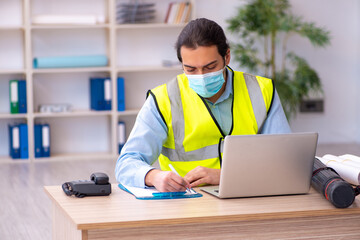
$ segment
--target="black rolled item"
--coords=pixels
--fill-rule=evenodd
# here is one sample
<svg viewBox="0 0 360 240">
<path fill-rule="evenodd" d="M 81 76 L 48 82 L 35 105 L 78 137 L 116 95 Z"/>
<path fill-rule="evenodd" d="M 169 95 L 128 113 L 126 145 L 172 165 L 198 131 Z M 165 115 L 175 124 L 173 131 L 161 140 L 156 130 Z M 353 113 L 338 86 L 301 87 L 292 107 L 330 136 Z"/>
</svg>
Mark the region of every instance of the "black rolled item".
<svg viewBox="0 0 360 240">
<path fill-rule="evenodd" d="M 318 192 L 322 193 L 325 198 L 332 203 L 335 207 L 340 208 L 346 208 L 350 206 L 354 201 L 357 194 L 358 194 L 359 185 L 355 190 L 352 185 L 345 181 L 338 175 L 334 169 L 328 167 L 319 160 L 320 159 L 315 158 L 313 169 L 312 185 Z"/>
</svg>

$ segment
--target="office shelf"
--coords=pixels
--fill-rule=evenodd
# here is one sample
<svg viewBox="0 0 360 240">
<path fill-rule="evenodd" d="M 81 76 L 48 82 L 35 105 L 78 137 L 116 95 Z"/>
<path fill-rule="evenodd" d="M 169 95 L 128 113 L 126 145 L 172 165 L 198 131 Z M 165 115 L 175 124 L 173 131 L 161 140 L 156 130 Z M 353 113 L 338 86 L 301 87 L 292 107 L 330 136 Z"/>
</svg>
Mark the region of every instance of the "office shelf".
<svg viewBox="0 0 360 240">
<path fill-rule="evenodd" d="M 1 168 L 1 164 L 3 163 L 7 164 L 5 163 L 23 164 L 28 164 L 29 162 L 29 160 L 27 159 L 12 159 L 11 157 L 5 156 L 0 156 L 0 166 Z"/>
<path fill-rule="evenodd" d="M 87 73 L 106 72 L 110 72 L 112 68 L 108 67 L 92 67 L 86 68 L 86 67 L 84 68 L 57 68 L 39 69 L 32 69 L 33 73 L 40 73 L 38 74 L 45 73 Z"/>
<path fill-rule="evenodd" d="M 64 161 L 83 160 L 112 160 L 116 159 L 117 155 L 118 154 L 106 153 L 99 152 L 95 152 L 93 153 L 82 153 L 54 154 L 53 153 L 51 157 L 47 157 L 35 158 L 36 163 L 37 162 L 44 161 Z"/>
<path fill-rule="evenodd" d="M 127 66 L 117 68 L 117 72 L 144 72 L 169 71 L 178 71 L 182 70 L 182 69 L 181 65 L 166 67 L 167 66 L 162 66 L 158 65 L 160 66 L 133 66 L 125 67 Z"/>
<path fill-rule="evenodd" d="M 5 75 L 12 74 L 25 74 L 26 71 L 21 69 L 0 69 L 0 74 L 2 75 L 7 74 Z"/>
<path fill-rule="evenodd" d="M 27 114 L 16 114 L 4 113 L 0 113 L 0 119 L 18 119 L 25 118 L 23 119 L 27 118 Z"/>
<path fill-rule="evenodd" d="M 106 28 L 110 28 L 110 24 L 91 24 L 85 25 L 87 24 L 71 25 L 58 25 L 54 24 L 52 25 L 48 24 L 50 25 L 31 25 L 30 29 L 31 28 L 33 30 L 44 30 L 63 29 L 97 29 Z"/>
<path fill-rule="evenodd" d="M 177 24 L 159 23 L 148 23 L 144 24 L 120 24 L 116 25 L 116 29 L 158 29 L 175 28 L 179 28 L 181 29 L 187 24 L 183 23 Z"/>
<path fill-rule="evenodd" d="M 16 30 L 23 30 L 26 28 L 23 26 L 0 26 L 0 31 Z"/>
<path fill-rule="evenodd" d="M 71 117 L 87 117 L 106 116 L 111 116 L 113 112 L 109 111 L 92 111 L 86 110 L 80 111 L 76 110 L 78 111 L 63 112 L 55 113 L 42 113 L 38 112 L 33 114 L 34 116 L 34 118 L 52 118 Z"/>
<path fill-rule="evenodd" d="M 10 18 L 0 18 L 0 52 L 15 53 L 15 57 L 0 55 L 0 88 L 0 132 L 6 136 L 0 147 L 0 162 L 20 162 L 31 163 L 35 161 L 66 161 L 86 159 L 111 159 L 115 161 L 118 154 L 118 135 L 117 126 L 119 121 L 126 122 L 126 136 L 129 135 L 139 110 L 144 102 L 147 90 L 168 81 L 176 75 L 182 72 L 181 65 L 175 64 L 177 60 L 174 45 L 178 34 L 186 23 L 168 24 L 164 22 L 171 0 L 144 0 L 144 2 L 155 2 L 156 16 L 153 22 L 144 24 L 117 24 L 116 19 L 116 6 L 122 2 L 127 4 L 128 0 L 66 0 L 58 1 L 36 0 L 13 0 L 1 5 L 0 13 L 7 14 L 11 12 Z M 33 68 L 33 61 L 35 57 L 82 55 L 100 55 L 108 56 L 108 66 L 102 67 L 68 68 Z M 29 160 L 13 160 L 6 156 L 9 144 L 7 129 L 8 124 L 19 121 L 28 123 Z M 90 111 L 90 98 L 89 81 L 90 77 L 107 77 L 111 79 L 112 111 Z M 105 23 L 90 25 L 50 24 L 32 24 L 32 18 L 39 14 L 90 14 L 104 15 Z M 6 112 L 10 105 L 8 83 L 11 79 L 26 79 L 27 87 L 27 114 L 12 114 Z M 51 158 L 34 158 L 34 124 L 48 123 L 50 126 Z M 58 113 L 42 113 L 37 110 L 41 104 L 70 104 L 73 108 L 72 112 Z M 117 77 L 123 77 L 125 81 L 125 111 L 117 111 Z M 194 16 L 195 0 L 189 0 L 192 5 L 192 19 Z M 168 66 L 163 66 L 163 60 L 173 63 Z"/>
<path fill-rule="evenodd" d="M 137 115 L 140 109 L 128 109 L 130 110 L 122 111 L 117 112 L 117 115 L 120 116 L 133 116 Z"/>
</svg>

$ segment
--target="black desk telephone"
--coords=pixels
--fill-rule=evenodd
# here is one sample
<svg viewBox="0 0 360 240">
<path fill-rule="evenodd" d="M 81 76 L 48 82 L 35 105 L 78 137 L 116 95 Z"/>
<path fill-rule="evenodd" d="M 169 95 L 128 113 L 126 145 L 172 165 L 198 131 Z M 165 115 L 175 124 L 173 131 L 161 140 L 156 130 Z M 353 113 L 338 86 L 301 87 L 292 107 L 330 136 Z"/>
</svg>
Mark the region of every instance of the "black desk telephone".
<svg viewBox="0 0 360 240">
<path fill-rule="evenodd" d="M 62 188 L 66 195 L 70 196 L 73 195 L 80 198 L 87 196 L 106 196 L 110 194 L 111 192 L 111 185 L 109 182 L 109 178 L 105 173 L 101 173 L 97 172 L 99 173 L 94 173 L 90 176 L 90 180 L 80 180 L 68 182 L 65 182 L 62 186 Z"/>
</svg>

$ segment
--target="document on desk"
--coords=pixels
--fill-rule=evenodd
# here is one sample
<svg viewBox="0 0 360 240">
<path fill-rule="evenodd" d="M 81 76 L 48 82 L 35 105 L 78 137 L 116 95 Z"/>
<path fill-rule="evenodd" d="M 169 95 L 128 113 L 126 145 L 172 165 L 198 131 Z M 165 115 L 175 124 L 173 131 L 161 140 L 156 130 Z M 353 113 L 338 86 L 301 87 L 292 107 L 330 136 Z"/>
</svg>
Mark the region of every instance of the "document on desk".
<svg viewBox="0 0 360 240">
<path fill-rule="evenodd" d="M 133 195 L 138 199 L 147 200 L 171 199 L 188 198 L 193 198 L 202 197 L 202 194 L 195 191 L 191 192 L 191 193 L 186 191 L 180 192 L 160 192 L 158 191 L 154 188 L 145 188 L 131 187 L 126 185 L 120 184 L 119 183 L 119 188 Z"/>
</svg>

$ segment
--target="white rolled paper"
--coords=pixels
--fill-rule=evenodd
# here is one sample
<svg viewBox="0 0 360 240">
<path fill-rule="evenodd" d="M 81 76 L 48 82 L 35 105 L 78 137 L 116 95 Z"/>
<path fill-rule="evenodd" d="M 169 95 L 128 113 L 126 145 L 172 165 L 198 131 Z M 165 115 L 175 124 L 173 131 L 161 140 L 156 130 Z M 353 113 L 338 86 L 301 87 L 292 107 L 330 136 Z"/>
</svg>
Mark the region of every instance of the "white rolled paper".
<svg viewBox="0 0 360 240">
<path fill-rule="evenodd" d="M 322 157 L 317 157 L 319 160 L 327 166 L 332 168 L 346 181 L 354 185 L 359 185 L 360 183 L 360 168 L 354 166 L 348 165 L 343 163 L 341 158 L 331 155 L 325 155 L 321 158 Z M 339 160 L 340 158 L 340 161 L 336 161 Z"/>
<path fill-rule="evenodd" d="M 344 159 L 349 160 L 360 163 L 360 157 L 350 154 L 344 154 L 346 155 L 342 155 L 338 157 Z"/>
<path fill-rule="evenodd" d="M 360 168 L 360 161 L 356 161 L 358 160 L 355 158 L 359 158 L 357 156 L 346 154 L 348 155 L 336 156 L 329 154 L 327 154 L 322 157 L 331 161 L 334 161 L 358 168 Z M 355 160 L 355 161 L 353 160 L 354 158 Z M 344 156 L 346 157 L 343 157 Z"/>
</svg>

